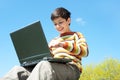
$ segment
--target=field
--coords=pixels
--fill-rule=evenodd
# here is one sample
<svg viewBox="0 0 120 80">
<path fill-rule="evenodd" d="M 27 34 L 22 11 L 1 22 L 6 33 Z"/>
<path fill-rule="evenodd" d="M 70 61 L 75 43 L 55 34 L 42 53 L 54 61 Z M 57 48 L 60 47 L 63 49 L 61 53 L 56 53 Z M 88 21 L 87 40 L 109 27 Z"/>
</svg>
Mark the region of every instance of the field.
<svg viewBox="0 0 120 80">
<path fill-rule="evenodd" d="M 90 64 L 85 67 L 83 67 L 83 71 L 81 75 L 79 80 L 120 80 L 120 61 L 116 59 L 110 58 L 108 59 L 107 59 L 102 62 L 95 65 L 91 64 Z"/>
</svg>

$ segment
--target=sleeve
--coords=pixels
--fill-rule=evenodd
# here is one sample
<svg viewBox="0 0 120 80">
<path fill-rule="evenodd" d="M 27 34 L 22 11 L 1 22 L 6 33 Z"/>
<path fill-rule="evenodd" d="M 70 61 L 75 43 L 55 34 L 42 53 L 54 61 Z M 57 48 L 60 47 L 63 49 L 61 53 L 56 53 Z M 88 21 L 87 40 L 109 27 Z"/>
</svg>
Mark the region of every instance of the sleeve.
<svg viewBox="0 0 120 80">
<path fill-rule="evenodd" d="M 81 33 L 78 32 L 74 34 L 74 38 L 75 39 L 64 42 L 63 48 L 64 48 L 69 51 L 70 51 L 71 54 L 77 57 L 84 57 L 88 56 L 89 52 L 88 50 L 88 46 L 84 37 Z"/>
</svg>

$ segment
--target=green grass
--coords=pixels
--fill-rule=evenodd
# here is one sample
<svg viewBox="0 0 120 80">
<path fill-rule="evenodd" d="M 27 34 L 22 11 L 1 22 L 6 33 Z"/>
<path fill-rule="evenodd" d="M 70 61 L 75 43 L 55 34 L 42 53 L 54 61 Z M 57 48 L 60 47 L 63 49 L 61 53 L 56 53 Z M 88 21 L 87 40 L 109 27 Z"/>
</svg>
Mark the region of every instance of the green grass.
<svg viewBox="0 0 120 80">
<path fill-rule="evenodd" d="M 83 68 L 83 71 L 79 80 L 120 80 L 120 61 L 116 59 L 110 58 L 103 61 L 104 62 L 94 65 L 91 64 L 86 66 L 86 67 Z"/>
</svg>

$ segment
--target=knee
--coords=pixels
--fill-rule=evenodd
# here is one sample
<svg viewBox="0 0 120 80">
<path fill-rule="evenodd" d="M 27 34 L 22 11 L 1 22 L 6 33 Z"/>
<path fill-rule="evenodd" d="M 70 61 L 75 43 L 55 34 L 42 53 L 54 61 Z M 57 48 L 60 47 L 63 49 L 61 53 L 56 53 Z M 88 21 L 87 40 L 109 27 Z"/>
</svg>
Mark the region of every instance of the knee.
<svg viewBox="0 0 120 80">
<path fill-rule="evenodd" d="M 42 69 L 45 70 L 51 69 L 51 63 L 48 61 L 40 61 L 36 66 L 37 69 L 38 67 L 41 71 Z"/>
<path fill-rule="evenodd" d="M 26 71 L 26 70 L 24 67 L 20 66 L 15 66 L 10 70 L 13 71 L 17 72 Z"/>
<path fill-rule="evenodd" d="M 19 70 L 23 67 L 19 66 L 15 66 L 10 70 L 16 70 L 14 71 Z"/>
<path fill-rule="evenodd" d="M 24 67 L 20 66 L 14 66 L 13 69 L 18 70 L 24 69 Z"/>
<path fill-rule="evenodd" d="M 41 61 L 36 65 L 42 65 L 42 66 L 46 65 L 50 65 L 50 62 L 48 61 Z"/>
</svg>

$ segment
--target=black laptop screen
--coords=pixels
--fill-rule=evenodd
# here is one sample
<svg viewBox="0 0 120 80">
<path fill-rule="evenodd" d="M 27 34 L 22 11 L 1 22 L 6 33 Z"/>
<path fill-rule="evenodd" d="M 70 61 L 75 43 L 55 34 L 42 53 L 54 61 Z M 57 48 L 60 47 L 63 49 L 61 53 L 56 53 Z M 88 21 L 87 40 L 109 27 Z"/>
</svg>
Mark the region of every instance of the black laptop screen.
<svg viewBox="0 0 120 80">
<path fill-rule="evenodd" d="M 43 30 L 41 26 L 40 21 L 36 22 L 23 28 L 11 33 L 10 34 L 12 40 L 17 54 L 21 64 L 22 63 L 25 61 L 30 60 L 32 60 L 30 61 L 34 60 L 38 58 L 44 58 L 42 57 L 50 55 L 49 52 L 48 46 Z"/>
</svg>

